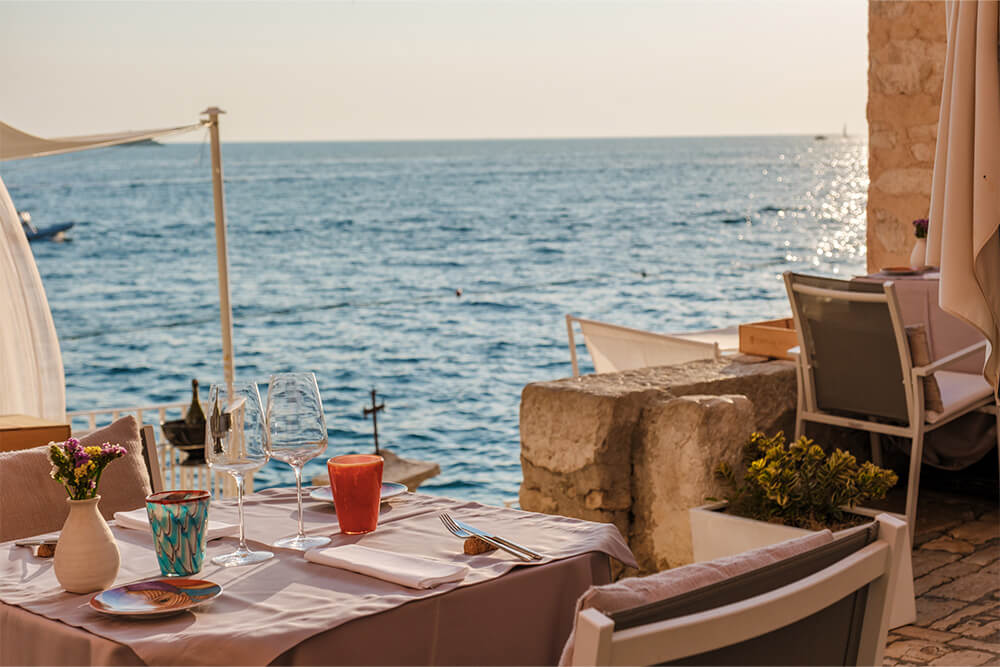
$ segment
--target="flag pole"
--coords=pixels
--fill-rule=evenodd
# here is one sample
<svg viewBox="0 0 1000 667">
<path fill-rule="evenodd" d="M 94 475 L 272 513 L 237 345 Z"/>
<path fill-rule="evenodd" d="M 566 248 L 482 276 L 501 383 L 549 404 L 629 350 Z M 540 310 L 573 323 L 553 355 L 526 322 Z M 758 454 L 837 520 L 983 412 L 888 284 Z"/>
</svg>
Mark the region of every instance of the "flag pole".
<svg viewBox="0 0 1000 667">
<path fill-rule="evenodd" d="M 206 122 L 210 131 L 214 209 L 220 303 L 224 380 L 231 396 L 234 379 L 233 335 L 232 312 L 228 271 L 229 266 L 228 257 L 220 141 L 219 134 L 218 115 L 226 112 L 214 106 L 206 109 L 201 113 L 209 116 Z"/>
</svg>

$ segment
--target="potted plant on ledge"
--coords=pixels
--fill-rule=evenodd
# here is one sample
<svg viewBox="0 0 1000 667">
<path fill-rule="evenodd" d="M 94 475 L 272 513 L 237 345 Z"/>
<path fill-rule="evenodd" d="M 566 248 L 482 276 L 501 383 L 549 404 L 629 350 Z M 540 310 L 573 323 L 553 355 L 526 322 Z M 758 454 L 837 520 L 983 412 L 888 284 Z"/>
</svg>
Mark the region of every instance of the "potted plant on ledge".
<svg viewBox="0 0 1000 667">
<path fill-rule="evenodd" d="M 694 561 L 701 562 L 736 554 L 795 538 L 818 530 L 829 529 L 835 532 L 870 521 L 874 513 L 857 507 L 871 499 L 882 499 L 898 480 L 898 476 L 890 470 L 880 468 L 869 462 L 859 464 L 853 455 L 838 449 L 828 455 L 810 439 L 802 437 L 789 445 L 781 432 L 771 437 L 757 432 L 752 434 L 743 451 L 744 473 L 741 480 L 730 466 L 724 463 L 716 467 L 715 474 L 729 490 L 724 499 L 689 510 Z M 899 556 L 897 591 L 890 623 L 895 627 L 915 620 L 911 557 L 908 550 Z"/>
</svg>

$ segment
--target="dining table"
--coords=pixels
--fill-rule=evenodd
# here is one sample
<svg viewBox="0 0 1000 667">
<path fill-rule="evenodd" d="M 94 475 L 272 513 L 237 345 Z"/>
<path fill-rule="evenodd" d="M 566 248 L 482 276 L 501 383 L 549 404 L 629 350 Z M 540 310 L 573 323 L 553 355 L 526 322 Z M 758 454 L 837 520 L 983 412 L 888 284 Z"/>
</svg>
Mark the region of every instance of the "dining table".
<svg viewBox="0 0 1000 667">
<path fill-rule="evenodd" d="M 270 550 L 276 557 L 254 565 L 228 568 L 211 564 L 211 557 L 233 551 L 237 538 L 230 536 L 208 542 L 206 563 L 195 577 L 220 585 L 223 593 L 209 603 L 171 615 L 151 618 L 106 615 L 90 606 L 92 594 L 76 595 L 61 590 L 51 560 L 10 542 L 0 544 L 0 664 L 92 665 L 193 664 L 297 665 L 318 664 L 386 665 L 491 664 L 522 665 L 555 664 L 573 625 L 576 600 L 590 587 L 611 581 L 611 559 L 636 568 L 633 555 L 615 525 L 416 493 L 404 493 L 382 504 L 376 531 L 361 535 L 341 535 L 333 503 L 307 499 L 302 517 L 307 534 L 330 536 L 332 547 L 354 544 L 393 554 L 467 566 L 463 579 L 424 589 L 407 587 L 376 577 L 312 562 L 302 552 L 270 546 L 275 539 L 295 533 L 297 509 L 295 489 L 271 488 L 248 495 L 243 503 L 249 548 Z M 110 523 L 122 558 L 114 586 L 160 577 L 151 533 Z M 498 549 L 468 556 L 463 549 L 464 541 L 448 532 L 439 520 L 442 512 L 535 550 L 543 557 L 528 563 Z M 236 500 L 213 500 L 209 515 L 212 522 L 237 523 Z"/>
</svg>

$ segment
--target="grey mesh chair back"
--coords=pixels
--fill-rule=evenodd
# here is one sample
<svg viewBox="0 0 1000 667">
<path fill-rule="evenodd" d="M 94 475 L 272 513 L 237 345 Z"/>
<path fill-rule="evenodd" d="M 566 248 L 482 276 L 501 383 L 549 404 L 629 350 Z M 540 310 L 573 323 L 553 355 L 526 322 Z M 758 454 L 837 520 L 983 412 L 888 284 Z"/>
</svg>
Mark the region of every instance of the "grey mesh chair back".
<svg viewBox="0 0 1000 667">
<path fill-rule="evenodd" d="M 901 324 L 897 307 L 894 321 L 893 307 L 895 300 L 887 292 L 891 285 L 847 281 L 790 273 L 786 273 L 786 284 L 796 322 L 805 382 L 818 410 L 830 413 L 882 418 L 905 424 L 909 422 L 908 401 L 904 379 L 909 373 L 909 351 L 899 344 Z"/>
</svg>

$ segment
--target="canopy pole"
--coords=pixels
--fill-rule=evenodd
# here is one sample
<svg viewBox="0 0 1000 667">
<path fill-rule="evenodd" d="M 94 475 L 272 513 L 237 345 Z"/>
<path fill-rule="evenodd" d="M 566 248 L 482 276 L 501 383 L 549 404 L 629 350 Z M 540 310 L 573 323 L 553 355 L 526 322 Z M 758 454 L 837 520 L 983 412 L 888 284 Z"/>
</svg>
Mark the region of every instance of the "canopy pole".
<svg viewBox="0 0 1000 667">
<path fill-rule="evenodd" d="M 232 313 L 228 269 L 228 257 L 220 141 L 219 134 L 218 115 L 226 112 L 213 106 L 201 112 L 208 115 L 207 125 L 210 131 L 211 144 L 213 191 L 220 304 L 224 374 L 225 382 L 231 396 L 234 380 L 233 337 Z"/>
</svg>

